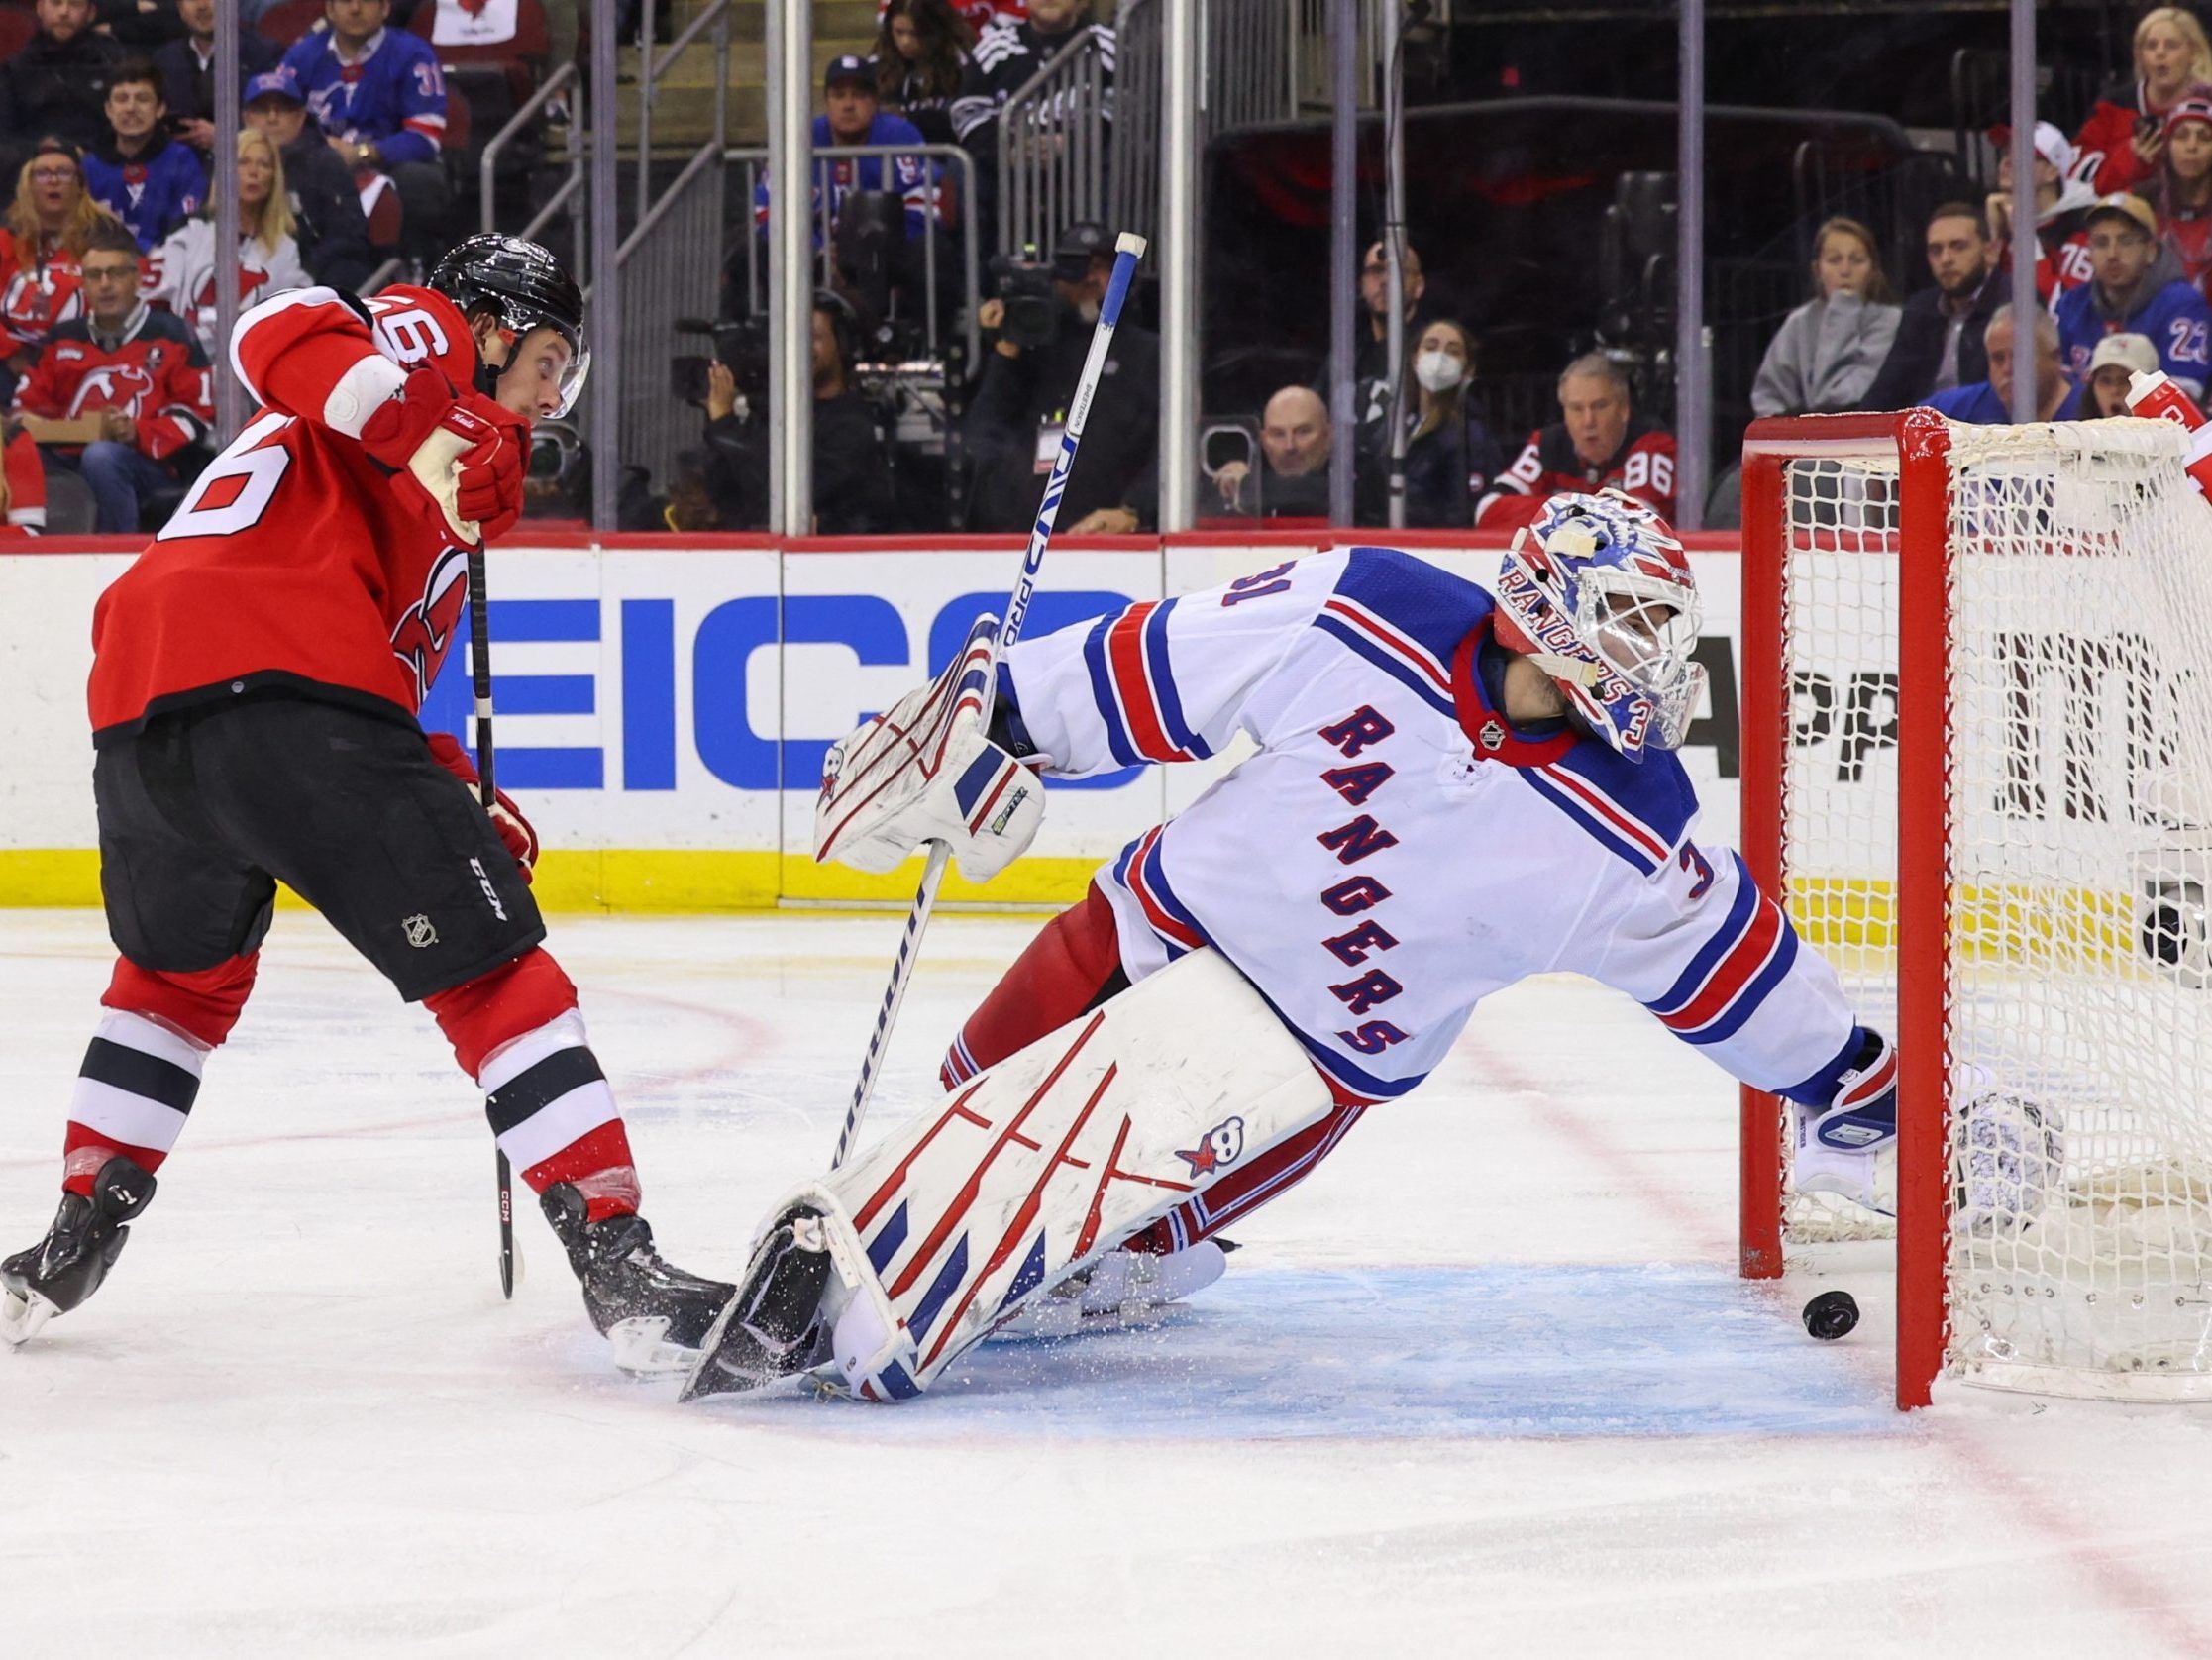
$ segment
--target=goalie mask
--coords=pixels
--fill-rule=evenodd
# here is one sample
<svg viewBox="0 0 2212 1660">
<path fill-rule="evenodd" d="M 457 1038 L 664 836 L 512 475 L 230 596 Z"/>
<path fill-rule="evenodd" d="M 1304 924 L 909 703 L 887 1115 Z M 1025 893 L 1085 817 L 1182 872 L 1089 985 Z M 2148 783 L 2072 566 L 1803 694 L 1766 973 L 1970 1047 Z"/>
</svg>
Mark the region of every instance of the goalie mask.
<svg viewBox="0 0 2212 1660">
<path fill-rule="evenodd" d="M 1576 716 L 1600 739 L 1632 761 L 1640 763 L 1647 748 L 1679 748 L 1704 689 L 1705 670 L 1691 660 L 1702 620 L 1700 601 L 1682 547 L 1656 513 L 1633 498 L 1610 489 L 1600 494 L 1562 494 L 1548 501 L 1531 525 L 1518 533 L 1502 564 L 1497 585 L 1496 636 L 1505 647 L 1527 656 L 1561 688 Z"/>
</svg>

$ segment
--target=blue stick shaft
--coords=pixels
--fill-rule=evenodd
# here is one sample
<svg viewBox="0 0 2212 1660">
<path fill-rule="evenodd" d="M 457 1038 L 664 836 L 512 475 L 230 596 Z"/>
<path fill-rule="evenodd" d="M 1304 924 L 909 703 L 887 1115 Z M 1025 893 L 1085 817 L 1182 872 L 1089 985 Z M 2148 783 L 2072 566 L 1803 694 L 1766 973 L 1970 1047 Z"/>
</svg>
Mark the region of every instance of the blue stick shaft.
<svg viewBox="0 0 2212 1660">
<path fill-rule="evenodd" d="M 1069 477 L 1127 293 L 1146 247 L 1144 239 L 1127 232 L 1117 238 L 1114 266 L 1079 380 L 1052 472 L 1039 505 L 1019 574 L 1009 597 L 998 641 L 1000 651 L 1011 646 L 1020 635 Z M 847 1161 L 870 1098 L 949 859 L 950 845 L 932 841 L 925 870 L 909 914 L 830 1168 L 834 1171 Z"/>
</svg>

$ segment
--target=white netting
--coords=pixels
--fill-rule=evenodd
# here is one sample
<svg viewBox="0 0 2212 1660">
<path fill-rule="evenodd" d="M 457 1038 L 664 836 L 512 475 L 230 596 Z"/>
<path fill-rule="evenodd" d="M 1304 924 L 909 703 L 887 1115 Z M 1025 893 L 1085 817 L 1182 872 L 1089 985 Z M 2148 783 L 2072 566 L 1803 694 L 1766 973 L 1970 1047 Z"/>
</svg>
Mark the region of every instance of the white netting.
<svg viewBox="0 0 2212 1660">
<path fill-rule="evenodd" d="M 1951 695 L 1948 1069 L 1951 1092 L 1948 1369 L 1983 1381 L 2083 1393 L 2212 1396 L 2212 967 L 2206 937 L 2206 892 L 2212 878 L 2212 511 L 2187 488 L 2177 432 L 2154 422 L 2123 421 L 2023 428 L 1953 427 L 1949 497 Z M 1940 554 L 1899 546 L 1899 471 L 1894 456 L 1788 463 L 1785 656 L 1793 695 L 1784 819 L 1785 899 L 1806 938 L 1836 962 L 1868 1019 L 1895 1031 L 1896 713 L 1899 560 Z M 1784 1211 L 1790 1243 L 1886 1235 L 1887 1222 L 1839 1198 L 1790 1193 Z"/>
</svg>

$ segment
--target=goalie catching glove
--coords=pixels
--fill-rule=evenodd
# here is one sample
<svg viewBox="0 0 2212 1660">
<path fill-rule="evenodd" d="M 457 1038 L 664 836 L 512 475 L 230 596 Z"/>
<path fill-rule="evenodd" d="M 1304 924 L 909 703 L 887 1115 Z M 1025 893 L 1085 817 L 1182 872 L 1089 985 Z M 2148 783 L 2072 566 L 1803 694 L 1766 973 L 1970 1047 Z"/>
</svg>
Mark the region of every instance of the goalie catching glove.
<svg viewBox="0 0 2212 1660">
<path fill-rule="evenodd" d="M 988 734 L 995 691 L 997 617 L 979 617 L 950 666 L 932 682 L 908 693 L 890 709 L 830 748 L 826 758 L 815 817 L 815 858 L 878 874 L 893 871 L 923 842 L 944 841 L 964 879 L 982 883 L 1025 851 L 1042 820 L 1043 790 L 1038 778 Z"/>
</svg>

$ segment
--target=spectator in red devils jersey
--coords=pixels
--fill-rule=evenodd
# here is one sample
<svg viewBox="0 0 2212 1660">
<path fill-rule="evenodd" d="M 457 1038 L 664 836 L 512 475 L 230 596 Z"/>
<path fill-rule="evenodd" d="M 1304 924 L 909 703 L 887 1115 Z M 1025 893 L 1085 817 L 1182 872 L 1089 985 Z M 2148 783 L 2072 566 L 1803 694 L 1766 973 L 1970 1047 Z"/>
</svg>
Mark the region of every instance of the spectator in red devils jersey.
<svg viewBox="0 0 2212 1660">
<path fill-rule="evenodd" d="M 1633 413 L 1631 387 L 1621 367 L 1600 352 L 1573 360 L 1562 374 L 1557 390 L 1563 419 L 1537 431 L 1477 508 L 1477 528 L 1513 530 L 1531 523 L 1539 506 L 1553 494 L 1617 488 L 1637 498 L 1671 521 L 1674 510 L 1676 442 L 1672 434 Z"/>
<path fill-rule="evenodd" d="M 2038 122 L 2034 132 L 2037 253 L 2036 286 L 2047 304 L 2055 304 L 2058 296 L 2090 280 L 2092 272 L 2084 218 L 2098 197 L 2086 178 L 2090 165 L 2050 122 Z M 1985 215 L 1998 246 L 1997 268 L 2009 274 L 2011 267 L 2011 202 L 2012 174 L 2008 129 L 1998 127 L 1991 136 L 2001 146 L 1997 189 L 1986 198 Z"/>
<path fill-rule="evenodd" d="M 214 419 L 209 361 L 186 325 L 167 313 L 152 311 L 140 296 L 141 257 L 130 231 L 112 222 L 96 229 L 88 240 L 82 265 L 87 314 L 56 327 L 32 372 L 16 389 L 14 413 L 67 419 L 98 415 L 104 436 L 82 446 L 46 446 L 49 464 L 80 471 L 96 502 L 96 530 L 103 535 L 136 532 L 143 497 L 179 480 L 187 451 L 208 439 Z"/>
<path fill-rule="evenodd" d="M 2167 137 L 2162 128 L 2163 117 L 2196 85 L 2212 81 L 2212 45 L 2195 15 L 2181 6 L 2161 6 L 2149 9 L 2137 23 L 2133 41 L 2133 73 L 2104 92 L 2074 141 L 2092 174 L 2090 183 L 2097 194 L 2131 190 L 2157 173 Z"/>
<path fill-rule="evenodd" d="M 47 497 L 44 468 L 36 443 L 26 431 L 12 421 L 0 420 L 0 515 L 4 515 L 4 525 L 0 525 L 0 537 L 19 538 L 41 534 L 45 530 Z"/>
<path fill-rule="evenodd" d="M 530 243 L 472 236 L 439 261 L 428 287 L 390 286 L 367 303 L 323 287 L 275 297 L 246 315 L 230 343 L 233 365 L 261 407 L 96 608 L 89 691 L 104 898 L 120 955 L 68 1112 L 59 1210 L 43 1241 L 0 1262 L 0 1340 L 19 1342 L 92 1294 L 116 1259 L 193 1106 L 205 1058 L 227 1038 L 251 991 L 278 881 L 314 906 L 411 1001 L 425 1002 L 486 1098 L 491 1129 L 563 1240 L 595 1325 L 627 1343 L 629 1365 L 686 1365 L 733 1290 L 675 1270 L 656 1253 L 619 1109 L 586 1040 L 574 986 L 541 945 L 545 930 L 527 880 L 537 841 L 511 802 L 480 806 L 469 756 L 449 735 L 426 736 L 416 713 L 459 629 L 470 553 L 518 521 L 531 420 L 566 413 L 586 372 L 580 292 L 550 254 Z"/>
<path fill-rule="evenodd" d="M 114 223 L 113 217 L 86 193 L 76 153 L 58 139 L 45 140 L 19 172 L 15 196 L 0 234 L 0 357 L 14 378 L 29 372 L 53 328 L 82 313 L 80 259 L 90 234 L 101 225 Z"/>
</svg>

